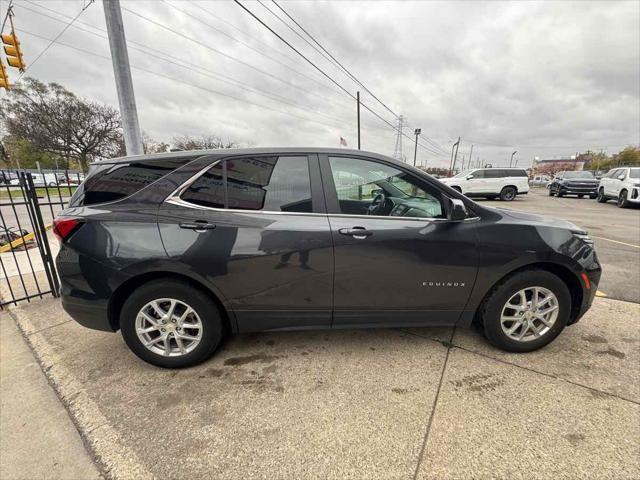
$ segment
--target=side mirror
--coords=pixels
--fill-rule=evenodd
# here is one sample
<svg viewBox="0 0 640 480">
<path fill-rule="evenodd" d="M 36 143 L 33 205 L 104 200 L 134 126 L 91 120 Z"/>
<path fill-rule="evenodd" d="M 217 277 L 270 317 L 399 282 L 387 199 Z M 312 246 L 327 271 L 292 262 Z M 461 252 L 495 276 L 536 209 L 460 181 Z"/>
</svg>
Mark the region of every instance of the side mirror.
<svg viewBox="0 0 640 480">
<path fill-rule="evenodd" d="M 454 199 L 450 198 L 449 200 L 448 219 L 451 221 L 460 221 L 464 220 L 468 217 L 468 213 L 465 205 L 463 201 L 459 199 Z"/>
<path fill-rule="evenodd" d="M 470 174 L 466 176 L 466 179 L 469 180 L 475 177 L 474 176 L 473 174 L 472 174 Z"/>
<path fill-rule="evenodd" d="M 625 174 L 622 174 L 617 177 L 620 180 L 624 180 L 625 178 Z"/>
</svg>

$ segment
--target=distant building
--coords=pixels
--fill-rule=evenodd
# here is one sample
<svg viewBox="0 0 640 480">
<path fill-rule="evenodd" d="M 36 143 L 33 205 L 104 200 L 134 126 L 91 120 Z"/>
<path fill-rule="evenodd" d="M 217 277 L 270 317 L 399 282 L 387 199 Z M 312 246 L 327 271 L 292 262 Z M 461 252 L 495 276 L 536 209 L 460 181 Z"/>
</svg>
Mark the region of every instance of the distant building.
<svg viewBox="0 0 640 480">
<path fill-rule="evenodd" d="M 536 160 L 533 165 L 532 170 L 532 174 L 540 172 L 545 172 L 550 170 L 559 171 L 564 169 L 583 170 L 585 164 L 590 160 L 583 155 L 580 155 L 576 158 L 546 159 Z"/>
</svg>

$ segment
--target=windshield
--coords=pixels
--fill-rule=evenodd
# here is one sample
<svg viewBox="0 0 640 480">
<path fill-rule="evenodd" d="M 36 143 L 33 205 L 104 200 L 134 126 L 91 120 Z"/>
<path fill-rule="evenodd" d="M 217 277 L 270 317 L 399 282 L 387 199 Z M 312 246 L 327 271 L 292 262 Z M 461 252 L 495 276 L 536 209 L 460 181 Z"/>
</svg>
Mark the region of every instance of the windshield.
<svg viewBox="0 0 640 480">
<path fill-rule="evenodd" d="M 465 177 L 471 173 L 473 171 L 468 170 L 459 173 L 452 178 L 460 178 Z"/>
<path fill-rule="evenodd" d="M 632 178 L 636 178 L 634 179 L 640 178 L 640 169 L 630 169 L 629 172 L 629 177 Z"/>
<path fill-rule="evenodd" d="M 594 177 L 592 173 L 588 171 L 569 171 L 564 173 L 563 178 L 574 179 L 593 179 Z"/>
</svg>

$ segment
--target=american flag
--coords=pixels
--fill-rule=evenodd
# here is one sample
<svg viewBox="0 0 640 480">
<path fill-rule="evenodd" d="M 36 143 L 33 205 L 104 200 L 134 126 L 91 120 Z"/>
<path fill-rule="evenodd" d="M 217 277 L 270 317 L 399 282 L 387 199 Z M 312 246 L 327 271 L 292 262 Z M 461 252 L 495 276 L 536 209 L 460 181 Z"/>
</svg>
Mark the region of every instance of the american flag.
<svg viewBox="0 0 640 480">
<path fill-rule="evenodd" d="M 347 144 L 346 140 L 342 137 L 340 137 L 340 146 L 342 146 L 346 147 L 347 145 Z"/>
</svg>

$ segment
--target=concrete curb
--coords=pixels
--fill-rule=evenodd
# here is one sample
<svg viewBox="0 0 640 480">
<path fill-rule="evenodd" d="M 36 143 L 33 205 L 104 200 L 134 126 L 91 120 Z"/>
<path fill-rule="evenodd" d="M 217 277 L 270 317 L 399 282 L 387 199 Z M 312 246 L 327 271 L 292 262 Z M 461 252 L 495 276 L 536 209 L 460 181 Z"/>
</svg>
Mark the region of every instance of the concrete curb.
<svg viewBox="0 0 640 480">
<path fill-rule="evenodd" d="M 126 478 L 147 479 L 155 478 L 137 459 L 133 453 L 124 447 L 117 433 L 109 424 L 100 411 L 98 406 L 86 393 L 63 366 L 52 363 L 46 354 L 42 353 L 43 349 L 38 349 L 39 343 L 26 334 L 22 324 L 25 313 L 19 306 L 7 309 L 8 314 L 15 322 L 19 330 L 33 354 L 47 380 L 67 411 L 83 442 L 88 453 L 102 475 L 108 479 Z"/>
</svg>

